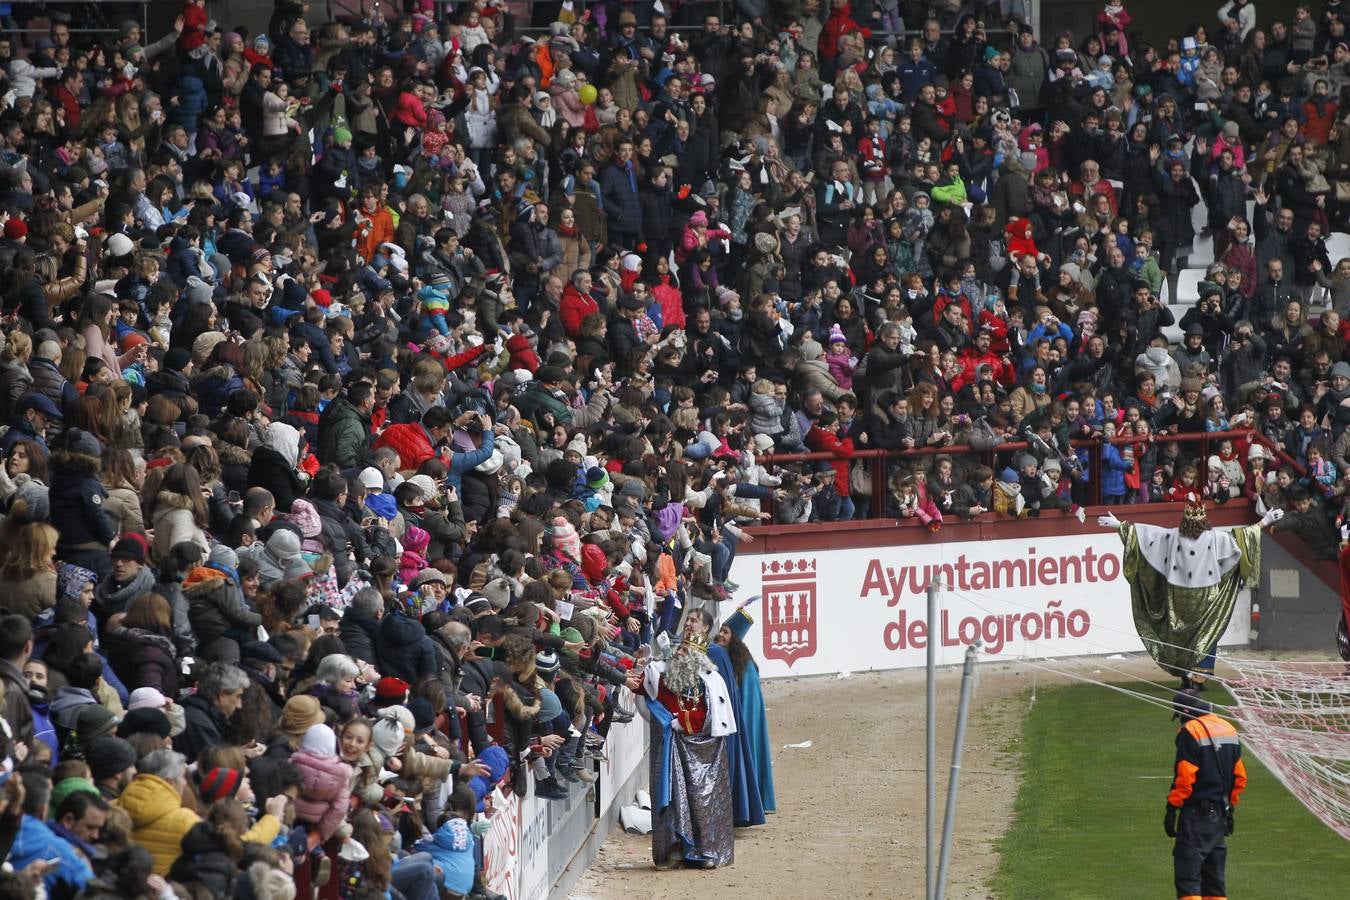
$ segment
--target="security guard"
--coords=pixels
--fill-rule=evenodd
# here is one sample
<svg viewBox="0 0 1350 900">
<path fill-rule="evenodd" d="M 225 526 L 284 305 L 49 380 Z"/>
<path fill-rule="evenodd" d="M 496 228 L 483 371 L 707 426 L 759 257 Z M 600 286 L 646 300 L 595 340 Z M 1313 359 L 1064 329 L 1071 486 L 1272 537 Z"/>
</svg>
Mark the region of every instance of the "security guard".
<svg viewBox="0 0 1350 900">
<path fill-rule="evenodd" d="M 1234 831 L 1233 809 L 1247 783 L 1238 734 L 1229 722 L 1211 712 L 1210 704 L 1198 698 L 1193 689 L 1185 689 L 1173 697 L 1174 718 L 1184 720 L 1177 734 L 1175 773 L 1164 822 L 1165 834 L 1174 839 L 1174 881 L 1179 900 L 1223 900 L 1225 895 L 1226 836 Z"/>
</svg>

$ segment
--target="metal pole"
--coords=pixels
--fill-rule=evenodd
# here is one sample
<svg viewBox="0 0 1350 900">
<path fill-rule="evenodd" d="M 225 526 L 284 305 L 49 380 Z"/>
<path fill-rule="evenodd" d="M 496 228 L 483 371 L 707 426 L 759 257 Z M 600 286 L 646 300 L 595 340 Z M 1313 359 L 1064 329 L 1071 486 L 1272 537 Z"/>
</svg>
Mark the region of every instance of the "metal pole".
<svg viewBox="0 0 1350 900">
<path fill-rule="evenodd" d="M 925 900 L 935 900 L 934 851 L 936 800 L 935 766 L 936 750 L 936 714 L 937 616 L 939 583 L 935 580 L 927 589 L 927 620 L 926 749 L 925 863 Z"/>
<path fill-rule="evenodd" d="M 978 640 L 968 647 L 965 657 L 956 726 L 940 853 L 940 861 L 933 900 L 941 900 L 945 895 L 951 840 L 955 817 L 965 730 L 978 649 L 982 642 Z"/>
</svg>

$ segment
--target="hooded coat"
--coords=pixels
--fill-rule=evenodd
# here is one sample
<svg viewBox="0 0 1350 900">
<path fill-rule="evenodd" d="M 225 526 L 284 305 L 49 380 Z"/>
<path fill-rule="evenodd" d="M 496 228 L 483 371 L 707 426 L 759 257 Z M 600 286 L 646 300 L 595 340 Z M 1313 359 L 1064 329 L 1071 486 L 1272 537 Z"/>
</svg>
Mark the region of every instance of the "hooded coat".
<svg viewBox="0 0 1350 900">
<path fill-rule="evenodd" d="M 315 825 L 322 842 L 327 842 L 344 822 L 349 807 L 352 768 L 335 756 L 326 758 L 301 749 L 290 756 L 290 763 L 298 769 L 303 779 L 299 796 L 294 799 L 296 819 Z"/>
<path fill-rule="evenodd" d="M 162 567 L 168 559 L 170 551 L 177 543 L 191 542 L 200 548 L 203 556 L 209 554 L 210 546 L 203 531 L 196 523 L 193 511 L 193 500 L 181 494 L 162 489 L 156 496 L 151 513 L 151 525 L 155 534 L 151 549 L 155 559 Z"/>
<path fill-rule="evenodd" d="M 400 678 L 412 684 L 424 676 L 437 674 L 438 662 L 435 649 L 421 623 L 417 620 L 401 614 L 391 614 L 382 619 L 375 641 L 375 653 L 380 661 L 382 673 Z"/>
<path fill-rule="evenodd" d="M 248 477 L 249 484 L 265 488 L 272 492 L 278 512 L 289 512 L 293 501 L 304 494 L 304 486 L 296 470 L 299 455 L 300 433 L 292 426 L 275 421 L 266 429 L 263 446 L 254 450 L 249 468 Z"/>
<path fill-rule="evenodd" d="M 181 852 L 183 839 L 201 819 L 195 812 L 183 806 L 179 792 L 173 785 L 156 775 L 138 774 L 114 804 L 126 811 L 132 820 L 132 841 L 148 850 L 153 857 L 155 874 L 166 875 Z"/>
<path fill-rule="evenodd" d="M 237 632 L 256 629 L 261 623 L 261 616 L 249 607 L 232 574 L 210 566 L 196 566 L 188 572 L 183 583 L 183 592 L 189 602 L 189 619 L 203 649 L 232 631 Z M 291 534 L 283 529 L 276 534 Z"/>
</svg>

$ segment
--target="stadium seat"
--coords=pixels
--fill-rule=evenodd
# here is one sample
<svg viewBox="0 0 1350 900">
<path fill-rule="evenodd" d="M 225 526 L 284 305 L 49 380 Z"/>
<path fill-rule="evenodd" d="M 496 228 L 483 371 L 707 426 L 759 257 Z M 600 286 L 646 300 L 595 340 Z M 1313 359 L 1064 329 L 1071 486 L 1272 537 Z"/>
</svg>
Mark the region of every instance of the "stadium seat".
<svg viewBox="0 0 1350 900">
<path fill-rule="evenodd" d="M 1206 272 L 1205 268 L 1185 268 L 1179 274 L 1177 284 L 1176 296 L 1167 299 L 1167 305 L 1181 307 L 1183 312 L 1185 307 L 1192 305 L 1199 300 L 1199 282 L 1204 279 Z M 1174 313 L 1179 317 L 1180 313 Z"/>
<path fill-rule="evenodd" d="M 1326 243 L 1328 257 L 1333 267 L 1342 259 L 1350 257 L 1350 233 L 1333 231 L 1327 238 Z"/>
</svg>

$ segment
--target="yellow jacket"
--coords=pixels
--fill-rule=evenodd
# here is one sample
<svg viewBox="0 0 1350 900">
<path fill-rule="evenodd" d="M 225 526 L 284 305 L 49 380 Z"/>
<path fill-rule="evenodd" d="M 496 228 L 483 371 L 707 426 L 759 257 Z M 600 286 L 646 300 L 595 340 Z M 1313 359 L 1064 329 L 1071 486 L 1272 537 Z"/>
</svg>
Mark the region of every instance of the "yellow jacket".
<svg viewBox="0 0 1350 900">
<path fill-rule="evenodd" d="M 168 782 L 156 775 L 138 774 L 115 803 L 129 814 L 133 823 L 132 840 L 146 848 L 152 854 L 155 874 L 166 875 L 181 852 L 182 837 L 201 819 L 195 812 L 183 806 L 178 790 Z"/>
</svg>

